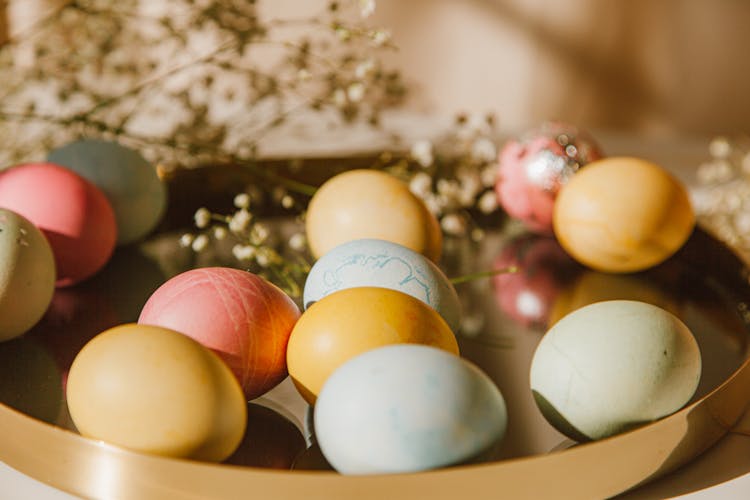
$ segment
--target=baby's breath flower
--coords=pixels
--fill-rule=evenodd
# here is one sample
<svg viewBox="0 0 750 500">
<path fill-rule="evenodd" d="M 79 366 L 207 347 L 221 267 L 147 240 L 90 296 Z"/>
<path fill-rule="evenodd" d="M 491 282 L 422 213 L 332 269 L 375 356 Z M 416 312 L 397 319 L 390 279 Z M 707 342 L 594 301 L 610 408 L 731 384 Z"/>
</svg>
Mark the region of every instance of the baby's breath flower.
<svg viewBox="0 0 750 500">
<path fill-rule="evenodd" d="M 360 13 L 362 18 L 367 18 L 373 14 L 375 10 L 376 6 L 375 0 L 359 0 L 360 9 Z"/>
<path fill-rule="evenodd" d="M 466 221 L 460 216 L 456 214 L 452 213 L 445 216 L 441 219 L 441 227 L 447 234 L 455 236 L 460 236 L 466 233 Z"/>
<path fill-rule="evenodd" d="M 432 165 L 434 161 L 433 148 L 432 143 L 427 140 L 419 140 L 413 144 L 410 153 L 411 157 L 420 165 L 423 167 L 428 167 Z"/>
<path fill-rule="evenodd" d="M 471 237 L 472 241 L 477 242 L 481 241 L 484 237 L 486 232 L 482 229 L 477 227 L 471 230 Z"/>
<path fill-rule="evenodd" d="M 382 46 L 386 44 L 391 40 L 391 34 L 388 30 L 380 29 L 375 31 L 371 34 L 373 42 L 375 46 Z"/>
<path fill-rule="evenodd" d="M 293 197 L 292 196 L 287 194 L 288 195 L 284 195 L 281 199 L 281 203 L 282 207 L 286 209 L 290 209 L 294 207 L 295 202 Z"/>
<path fill-rule="evenodd" d="M 251 242 L 257 245 L 262 244 L 268 237 L 270 233 L 268 227 L 264 224 L 260 223 L 256 223 L 252 229 L 251 238 Z"/>
<path fill-rule="evenodd" d="M 204 234 L 200 234 L 193 240 L 192 244 L 192 248 L 194 252 L 199 252 L 205 249 L 208 245 L 209 241 L 208 236 Z"/>
<path fill-rule="evenodd" d="M 217 240 L 221 240 L 225 239 L 227 235 L 227 231 L 225 227 L 223 226 L 215 226 L 213 234 L 215 239 Z"/>
<path fill-rule="evenodd" d="M 728 139 L 720 136 L 713 139 L 710 143 L 709 147 L 709 151 L 712 156 L 716 158 L 725 158 L 729 157 L 732 151 L 732 146 Z"/>
<path fill-rule="evenodd" d="M 355 69 L 355 77 L 361 80 L 365 79 L 375 68 L 375 62 L 371 59 L 366 59 L 366 60 L 358 64 Z"/>
<path fill-rule="evenodd" d="M 234 197 L 233 202 L 234 206 L 238 208 L 245 209 L 249 207 L 251 199 L 249 193 L 239 193 Z"/>
<path fill-rule="evenodd" d="M 334 91 L 333 96 L 333 101 L 336 106 L 340 107 L 344 107 L 347 103 L 347 98 L 346 93 L 343 89 L 339 88 Z"/>
<path fill-rule="evenodd" d="M 235 244 L 232 249 L 232 253 L 237 260 L 242 261 L 248 261 L 254 258 L 256 254 L 256 248 L 250 245 Z"/>
<path fill-rule="evenodd" d="M 195 212 L 194 217 L 194 221 L 197 228 L 203 228 L 207 227 L 210 222 L 211 218 L 211 213 L 207 208 L 201 207 Z"/>
<path fill-rule="evenodd" d="M 265 268 L 269 266 L 273 261 L 270 249 L 263 247 L 265 248 L 260 248 L 255 257 L 257 263 L 260 267 Z"/>
<path fill-rule="evenodd" d="M 493 142 L 484 137 L 480 137 L 473 143 L 471 153 L 473 158 L 478 161 L 487 163 L 495 160 L 497 156 L 497 151 Z"/>
<path fill-rule="evenodd" d="M 497 194 L 493 191 L 486 191 L 479 199 L 478 203 L 478 207 L 481 212 L 485 214 L 489 214 L 496 210 L 498 206 Z"/>
<path fill-rule="evenodd" d="M 189 233 L 186 233 L 181 236 L 179 240 L 179 243 L 181 247 L 188 247 L 192 244 L 194 239 L 194 235 Z"/>
<path fill-rule="evenodd" d="M 481 170 L 480 174 L 482 185 L 487 188 L 492 187 L 496 184 L 497 178 L 497 165 L 493 163 L 487 166 Z"/>
<path fill-rule="evenodd" d="M 430 191 L 432 184 L 432 177 L 428 174 L 424 172 L 417 172 L 412 178 L 409 183 L 410 191 L 421 198 L 424 198 Z"/>
<path fill-rule="evenodd" d="M 302 233 L 296 233 L 291 236 L 288 243 L 289 243 L 290 248 L 296 251 L 301 251 L 305 249 L 306 243 L 306 236 Z"/>
<path fill-rule="evenodd" d="M 312 75 L 308 69 L 302 68 L 297 73 L 297 79 L 302 82 L 307 81 L 311 79 Z"/>
<path fill-rule="evenodd" d="M 252 218 L 252 216 L 249 211 L 243 208 L 234 213 L 229 222 L 229 230 L 235 233 L 241 232 L 245 230 L 248 226 Z"/>
<path fill-rule="evenodd" d="M 350 102 L 354 103 L 359 102 L 363 99 L 365 93 L 365 89 L 364 85 L 360 82 L 356 82 L 349 85 L 347 89 L 347 96 Z"/>
</svg>

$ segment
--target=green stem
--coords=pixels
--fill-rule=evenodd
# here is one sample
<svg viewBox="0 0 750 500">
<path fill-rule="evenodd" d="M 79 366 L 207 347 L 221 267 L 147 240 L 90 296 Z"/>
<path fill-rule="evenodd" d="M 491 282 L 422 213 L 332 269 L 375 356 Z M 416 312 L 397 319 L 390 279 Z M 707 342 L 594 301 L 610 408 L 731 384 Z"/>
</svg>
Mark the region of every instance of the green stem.
<svg viewBox="0 0 750 500">
<path fill-rule="evenodd" d="M 268 170 L 260 168 L 259 166 L 253 163 L 244 163 L 242 166 L 249 169 L 252 172 L 270 181 L 275 182 L 296 193 L 308 196 L 313 196 L 319 187 L 297 181 L 277 174 Z"/>
<path fill-rule="evenodd" d="M 454 285 L 485 278 L 490 277 L 501 274 L 509 274 L 518 272 L 519 268 L 515 266 L 505 268 L 492 270 L 474 273 L 453 278 L 449 280 Z"/>
</svg>

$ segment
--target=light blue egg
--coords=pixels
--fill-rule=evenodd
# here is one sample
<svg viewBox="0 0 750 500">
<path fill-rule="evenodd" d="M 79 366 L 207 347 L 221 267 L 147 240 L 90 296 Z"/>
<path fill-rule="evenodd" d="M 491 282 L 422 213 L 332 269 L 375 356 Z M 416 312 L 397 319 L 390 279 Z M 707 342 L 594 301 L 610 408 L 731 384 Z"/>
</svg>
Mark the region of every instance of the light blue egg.
<svg viewBox="0 0 750 500">
<path fill-rule="evenodd" d="M 80 140 L 54 150 L 48 156 L 48 161 L 65 167 L 74 171 L 100 188 L 109 200 L 114 210 L 118 232 L 118 244 L 123 245 L 139 240 L 152 231 L 160 221 L 166 208 L 167 195 L 165 187 L 157 175 L 155 168 L 144 159 L 138 152 L 114 142 L 99 140 Z"/>
<path fill-rule="evenodd" d="M 372 286 L 392 289 L 411 295 L 432 307 L 442 316 L 453 332 L 457 332 L 460 326 L 461 316 L 460 302 L 455 289 L 443 272 L 431 261 L 415 251 L 393 242 L 375 239 L 360 239 L 344 243 L 336 247 L 318 259 L 311 269 L 304 286 L 303 301 L 305 308 L 324 297 L 336 291 L 355 287 Z"/>
<path fill-rule="evenodd" d="M 350 360 L 340 367 L 328 378 L 319 395 L 314 410 L 315 434 L 324 456 L 336 470 L 344 474 L 371 474 L 416 472 L 464 462 L 493 447 L 504 435 L 507 425 L 507 409 L 501 393 L 489 377 L 474 365 L 459 357 L 433 347 L 413 344 L 396 344 L 368 351 Z"/>
</svg>

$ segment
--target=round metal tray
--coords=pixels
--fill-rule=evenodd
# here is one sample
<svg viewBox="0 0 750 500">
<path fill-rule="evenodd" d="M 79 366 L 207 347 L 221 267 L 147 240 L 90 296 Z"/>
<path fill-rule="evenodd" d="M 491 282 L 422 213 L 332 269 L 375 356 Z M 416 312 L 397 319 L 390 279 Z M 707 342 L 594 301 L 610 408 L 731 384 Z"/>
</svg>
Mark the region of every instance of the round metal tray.
<svg viewBox="0 0 750 500">
<path fill-rule="evenodd" d="M 744 412 L 750 401 L 750 365 L 748 343 L 750 286 L 746 264 L 729 249 L 698 228 L 683 249 L 666 263 L 642 274 L 613 276 L 590 272 L 567 260 L 551 240 L 519 234 L 515 225 L 490 229 L 480 244 L 462 240 L 447 240 L 443 267 L 454 276 L 519 261 L 523 270 L 518 276 L 480 280 L 459 285 L 467 319 L 466 328 L 458 336 L 462 355 L 479 365 L 493 378 L 505 397 L 509 411 L 508 432 L 495 451 L 472 463 L 423 473 L 382 476 L 342 476 L 324 469 L 309 429 L 307 407 L 286 382 L 250 405 L 249 433 L 238 452 L 222 465 L 144 455 L 79 436 L 74 430 L 64 403 L 65 373 L 77 351 L 89 339 L 110 326 L 135 320 L 149 293 L 170 276 L 194 266 L 226 262 L 226 248 L 217 247 L 197 256 L 177 244 L 179 232 L 166 228 L 139 245 L 118 249 L 110 264 L 94 278 L 78 286 L 57 291 L 52 308 L 40 325 L 19 339 L 0 344 L 0 460 L 23 473 L 62 490 L 85 497 L 149 499 L 274 498 L 292 499 L 371 498 L 599 498 L 612 496 L 663 475 L 699 455 L 725 434 Z M 555 431 L 537 411 L 528 386 L 529 364 L 535 348 L 550 321 L 587 302 L 618 298 L 649 301 L 675 312 L 694 332 L 701 348 L 704 368 L 698 392 L 689 405 L 672 415 L 629 432 L 596 442 L 577 445 Z M 285 232 L 296 223 L 288 218 L 273 222 L 276 231 Z M 532 300 L 534 307 L 516 307 Z"/>
</svg>

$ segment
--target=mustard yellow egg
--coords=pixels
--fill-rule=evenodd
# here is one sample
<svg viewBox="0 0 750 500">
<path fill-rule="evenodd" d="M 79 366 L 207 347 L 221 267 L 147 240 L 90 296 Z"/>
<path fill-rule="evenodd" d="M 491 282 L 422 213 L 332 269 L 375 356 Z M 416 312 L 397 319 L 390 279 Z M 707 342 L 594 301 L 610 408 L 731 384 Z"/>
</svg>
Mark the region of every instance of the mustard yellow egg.
<svg viewBox="0 0 750 500">
<path fill-rule="evenodd" d="M 675 178 L 659 166 L 641 159 L 624 157 L 611 157 L 588 164 L 562 188 L 555 203 L 553 221 L 555 235 L 563 248 L 580 263 L 599 271 L 615 273 L 637 272 L 658 265 L 679 250 L 691 234 L 695 224 L 695 216 L 685 187 Z"/>
<path fill-rule="evenodd" d="M 315 257 L 320 257 L 338 245 L 353 240 L 368 238 L 387 240 L 404 246 L 424 255 L 435 262 L 439 259 L 442 248 L 442 237 L 437 220 L 421 200 L 410 191 L 407 185 L 394 176 L 381 171 L 361 169 L 344 172 L 330 179 L 321 186 L 310 201 L 306 216 L 306 232 L 310 248 Z"/>
<path fill-rule="evenodd" d="M 334 370 L 354 356 L 378 347 L 394 344 L 421 344 L 436 347 L 458 355 L 458 346 L 454 335 L 446 323 L 436 311 L 418 299 L 404 293 L 390 289 L 371 287 L 362 287 L 341 290 L 325 297 L 316 302 L 305 311 L 294 327 L 287 348 L 287 362 L 289 373 L 299 392 L 312 405 L 324 383 Z"/>
<path fill-rule="evenodd" d="M 238 382 L 218 356 L 194 340 L 173 330 L 154 326 L 128 324 L 109 329 L 93 338 L 77 355 L 69 371 L 67 386 L 67 400 L 71 418 L 82 435 L 134 450 L 159 455 L 220 462 L 231 455 L 243 438 L 247 419 L 246 401 Z"/>
</svg>

